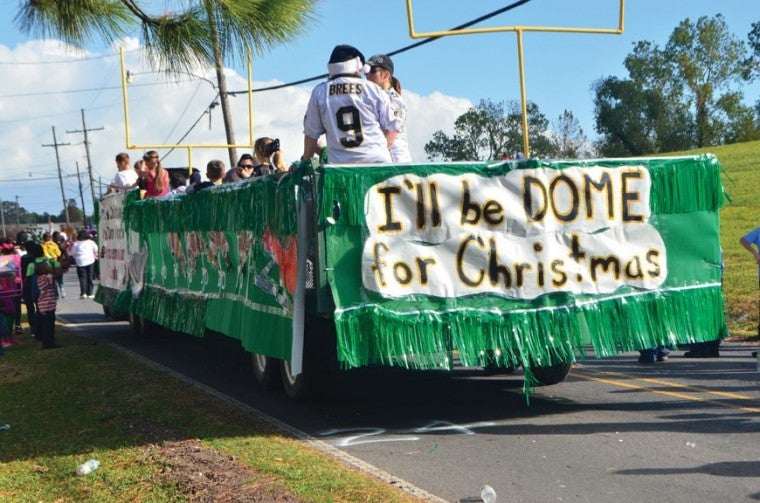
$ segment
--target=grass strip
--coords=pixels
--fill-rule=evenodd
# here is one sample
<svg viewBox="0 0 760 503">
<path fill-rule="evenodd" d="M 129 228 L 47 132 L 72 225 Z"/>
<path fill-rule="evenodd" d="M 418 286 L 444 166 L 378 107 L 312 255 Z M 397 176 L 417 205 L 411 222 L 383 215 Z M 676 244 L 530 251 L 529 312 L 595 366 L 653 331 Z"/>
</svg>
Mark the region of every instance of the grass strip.
<svg viewBox="0 0 760 503">
<path fill-rule="evenodd" d="M 9 424 L 12 428 L 0 431 L 0 501 L 28 502 L 133 501 L 330 501 L 340 502 L 373 501 L 394 502 L 415 501 L 413 497 L 302 444 L 249 414 L 157 370 L 87 338 L 74 335 L 59 325 L 57 338 L 63 349 L 41 350 L 37 343 L 25 336 L 20 344 L 6 349 L 5 356 L 0 357 L 0 425 Z M 90 458 L 100 461 L 100 468 L 87 476 L 76 476 L 75 468 Z"/>
</svg>

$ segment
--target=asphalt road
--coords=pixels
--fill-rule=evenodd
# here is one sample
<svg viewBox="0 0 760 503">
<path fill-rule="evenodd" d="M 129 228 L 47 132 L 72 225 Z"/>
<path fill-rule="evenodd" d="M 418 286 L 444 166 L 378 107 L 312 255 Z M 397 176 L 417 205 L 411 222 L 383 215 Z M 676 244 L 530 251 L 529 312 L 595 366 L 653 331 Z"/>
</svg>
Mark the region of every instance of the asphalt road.
<svg viewBox="0 0 760 503">
<path fill-rule="evenodd" d="M 447 501 L 478 502 L 481 485 L 491 484 L 500 502 L 539 502 L 562 501 L 595 502 L 717 502 L 760 501 L 760 375 L 749 345 L 723 343 L 720 358 L 691 360 L 674 351 L 669 361 L 651 366 L 638 365 L 636 352 L 601 360 L 592 357 L 574 367 L 568 379 L 559 385 L 535 389 L 528 403 L 522 393 L 522 374 L 487 376 L 478 370 L 460 368 L 451 373 L 361 369 L 345 372 L 323 402 L 312 404 L 293 404 L 281 394 L 257 390 L 248 359 L 235 341 L 222 337 L 203 340 L 179 335 L 146 341 L 131 336 L 127 323 L 107 320 L 96 302 L 71 297 L 78 291 L 70 274 L 66 281 L 69 298 L 59 303 L 59 319 L 82 334 L 97 340 L 117 344 L 253 407 Z"/>
</svg>

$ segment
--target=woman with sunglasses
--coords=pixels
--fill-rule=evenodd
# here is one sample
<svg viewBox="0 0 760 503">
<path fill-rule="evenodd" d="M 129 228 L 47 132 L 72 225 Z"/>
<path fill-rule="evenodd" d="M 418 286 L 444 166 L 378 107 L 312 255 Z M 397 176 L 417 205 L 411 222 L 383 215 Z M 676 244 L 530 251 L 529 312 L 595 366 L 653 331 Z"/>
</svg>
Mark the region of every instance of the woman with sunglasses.
<svg viewBox="0 0 760 503">
<path fill-rule="evenodd" d="M 232 183 L 243 180 L 249 179 L 252 175 L 254 171 L 255 161 L 254 157 L 250 154 L 245 153 L 241 156 L 236 166 L 228 171 L 223 178 L 222 183 Z"/>
<path fill-rule="evenodd" d="M 371 67 L 366 79 L 376 84 L 386 91 L 391 101 L 392 112 L 394 116 L 400 119 L 401 125 L 395 140 L 389 148 L 393 163 L 408 163 L 412 162 L 409 150 L 406 131 L 406 105 L 401 93 L 401 85 L 398 79 L 394 75 L 394 65 L 390 57 L 381 53 L 370 58 L 366 63 Z"/>
<path fill-rule="evenodd" d="M 161 165 L 157 151 L 148 151 L 143 157 L 144 165 L 145 169 L 139 173 L 140 178 L 145 181 L 146 187 L 145 197 L 157 197 L 166 195 L 169 191 L 169 177 L 168 173 Z"/>
</svg>

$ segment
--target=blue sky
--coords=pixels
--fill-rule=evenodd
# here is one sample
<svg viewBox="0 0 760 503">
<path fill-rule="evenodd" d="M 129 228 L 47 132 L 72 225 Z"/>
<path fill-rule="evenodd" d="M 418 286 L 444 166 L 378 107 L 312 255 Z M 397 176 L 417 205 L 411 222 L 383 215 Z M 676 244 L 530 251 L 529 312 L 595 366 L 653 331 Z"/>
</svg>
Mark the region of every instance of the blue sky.
<svg viewBox="0 0 760 503">
<path fill-rule="evenodd" d="M 66 197 L 80 199 L 74 174 L 76 161 L 83 171 L 86 164 L 81 135 L 65 134 L 66 130 L 82 129 L 80 109 L 86 109 L 88 128 L 105 127 L 90 135 L 95 179 L 110 180 L 115 169 L 113 158 L 125 145 L 120 90 L 106 88 L 119 86 L 119 65 L 113 49 L 96 43 L 87 48 L 86 59 L 51 40 L 43 42 L 20 33 L 12 22 L 18 7 L 18 0 L 0 0 L 0 68 L 5 76 L 0 83 L 0 156 L 7 161 L 0 173 L 0 199 L 15 200 L 31 211 L 59 213 L 62 205 L 53 149 L 40 146 L 52 143 L 51 126 L 55 126 L 59 141 L 73 144 L 60 149 Z M 730 30 L 744 42 L 752 22 L 760 20 L 757 0 L 665 2 L 650 0 L 628 0 L 625 9 L 625 32 L 621 35 L 525 33 L 524 44 L 527 96 L 553 121 L 566 109 L 573 111 L 590 140 L 595 137 L 591 85 L 596 79 L 610 75 L 625 76 L 622 61 L 637 40 L 651 40 L 663 45 L 680 20 L 723 13 Z M 437 128 L 450 131 L 455 118 L 481 99 L 504 100 L 519 99 L 516 37 L 514 32 L 447 37 L 394 57 L 396 72 L 410 100 L 410 140 L 415 160 L 424 161 L 423 145 Z M 254 57 L 254 87 L 297 80 L 325 73 L 330 50 L 337 43 L 352 43 L 367 55 L 392 51 L 414 42 L 408 35 L 405 1 L 359 2 L 324 0 L 317 5 L 314 22 L 294 42 Z M 139 75 L 130 91 L 131 130 L 134 143 L 171 143 L 184 134 L 213 98 L 214 90 L 204 81 L 187 79 L 178 84 L 166 84 L 166 78 L 152 74 L 137 49 L 137 38 L 126 40 L 128 68 Z M 618 0 L 534 0 L 478 26 L 532 25 L 612 28 L 618 25 Z M 302 147 L 300 124 L 312 84 L 255 95 L 254 134 L 280 137 L 288 161 L 298 158 Z M 507 1 L 414 0 L 416 30 L 431 31 L 454 26 L 507 5 Z M 186 139 L 195 143 L 221 143 L 224 135 L 219 113 L 213 112 L 210 121 L 204 118 Z M 233 99 L 238 142 L 247 138 L 246 98 L 242 96 Z M 228 76 L 232 90 L 245 88 L 243 65 L 230 64 Z M 210 158 L 227 159 L 224 150 L 198 150 L 192 164 L 203 167 Z M 178 150 L 166 159 L 166 165 L 186 165 L 186 156 Z M 749 104 L 760 98 L 760 86 L 743 88 Z M 210 70 L 200 68 L 195 73 L 214 79 Z M 153 1 L 153 8 L 181 3 Z M 131 151 L 135 160 L 143 151 Z M 90 183 L 84 179 L 86 193 Z"/>
</svg>

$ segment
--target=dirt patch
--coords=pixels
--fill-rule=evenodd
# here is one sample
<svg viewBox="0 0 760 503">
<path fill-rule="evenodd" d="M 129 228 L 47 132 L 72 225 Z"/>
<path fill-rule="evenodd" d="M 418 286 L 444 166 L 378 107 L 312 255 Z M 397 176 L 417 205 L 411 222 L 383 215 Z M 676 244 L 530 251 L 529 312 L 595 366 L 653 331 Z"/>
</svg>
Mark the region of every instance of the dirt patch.
<svg viewBox="0 0 760 503">
<path fill-rule="evenodd" d="M 135 437 L 141 444 L 145 444 L 142 457 L 158 463 L 162 468 L 155 478 L 157 482 L 176 485 L 181 493 L 187 496 L 192 502 L 249 503 L 257 502 L 301 503 L 303 500 L 292 494 L 277 482 L 262 475 L 228 455 L 205 447 L 199 439 L 186 439 L 177 431 L 169 426 L 145 417 L 134 415 L 121 417 L 123 429 Z"/>
<path fill-rule="evenodd" d="M 228 455 L 204 447 L 198 439 L 182 440 L 152 446 L 151 457 L 162 464 L 163 468 L 158 477 L 164 482 L 177 484 L 178 489 L 194 502 L 262 502 L 299 503 L 303 501 L 272 480 L 258 474 L 253 470 Z"/>
</svg>

